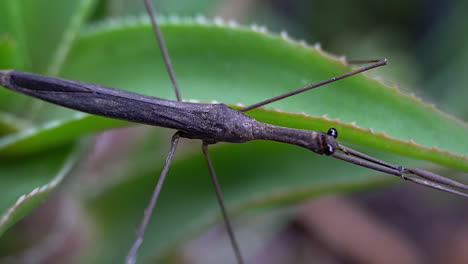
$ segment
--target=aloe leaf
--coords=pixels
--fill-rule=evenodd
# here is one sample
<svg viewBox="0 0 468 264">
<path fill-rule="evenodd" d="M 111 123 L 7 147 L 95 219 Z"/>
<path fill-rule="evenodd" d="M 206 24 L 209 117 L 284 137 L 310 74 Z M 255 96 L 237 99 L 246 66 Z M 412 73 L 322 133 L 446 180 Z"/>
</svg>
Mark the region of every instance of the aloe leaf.
<svg viewBox="0 0 468 264">
<path fill-rule="evenodd" d="M 55 74 L 58 70 L 81 27 L 95 0 L 65 1 L 37 1 L 7 0 L 2 3 L 0 11 L 0 60 L 1 68 L 13 68 L 38 72 Z M 56 188 L 68 172 L 76 159 L 69 161 L 66 157 L 71 155 L 73 151 L 69 146 L 74 142 L 70 140 L 57 148 L 44 150 L 45 155 L 14 157 L 10 155 L 3 155 L 0 161 L 0 181 L 3 195 L 0 200 L 0 235 L 9 227 L 33 210 Z M 30 119 L 39 108 L 31 107 L 36 100 L 1 89 L 0 94 L 0 135 L 4 136 L 38 131 L 33 125 L 35 121 Z"/>
<path fill-rule="evenodd" d="M 177 19 L 163 24 L 163 28 L 183 93 L 185 98 L 208 102 L 215 100 L 229 104 L 248 104 L 346 72 L 351 70 L 342 61 L 323 52 L 320 48 L 293 41 L 286 37 L 265 33 L 261 30 L 227 25 L 203 20 L 187 20 Z M 414 97 L 366 76 L 360 75 L 270 105 L 282 111 L 264 109 L 250 112 L 253 116 L 272 123 L 301 128 L 326 130 L 329 126 L 341 129 L 343 140 L 434 162 L 459 169 L 467 170 L 467 140 L 462 140 L 467 134 L 467 124 L 442 112 Z M 104 24 L 85 33 L 77 42 L 63 70 L 63 76 L 159 97 L 174 98 L 156 47 L 153 43 L 149 24 L 144 20 L 135 19 Z M 71 140 L 83 134 L 103 129 L 86 122 L 98 123 L 91 118 L 82 118 L 81 128 L 71 133 L 63 133 L 62 139 L 53 143 L 43 137 L 48 134 L 13 135 L 0 141 L 0 153 L 18 154 L 38 151 L 47 146 Z M 73 112 L 49 105 L 41 114 L 45 120 L 56 119 L 53 130 L 58 130 L 68 122 L 76 122 Z M 124 124 L 119 121 L 115 121 L 115 128 Z"/>
<path fill-rule="evenodd" d="M 261 28 L 249 28 L 198 19 L 175 19 L 161 23 L 182 90 L 184 98 L 209 102 L 216 100 L 233 105 L 248 104 L 352 70 L 340 60 L 323 52 L 320 48 L 291 40 L 287 36 L 267 33 Z M 467 171 L 467 125 L 447 115 L 414 97 L 366 76 L 355 76 L 348 79 L 269 106 L 274 108 L 254 110 L 250 114 L 260 120 L 291 127 L 326 130 L 330 127 L 338 127 L 341 139 L 349 143 L 435 162 Z M 391 178 L 379 178 L 372 172 L 339 163 L 334 160 L 314 155 L 309 151 L 276 143 L 255 142 L 238 145 L 224 144 L 213 149 L 214 162 L 222 181 L 230 207 L 239 212 L 254 208 L 280 205 L 324 193 L 357 189 L 387 182 Z M 84 32 L 75 42 L 61 71 L 61 76 L 165 98 L 175 98 L 152 35 L 148 21 L 139 19 L 112 21 Z M 136 226 L 164 158 L 157 159 L 143 151 L 132 156 L 133 161 L 144 168 L 130 167 L 127 173 L 133 177 L 112 186 L 86 202 L 89 213 L 93 216 L 99 232 L 93 233 L 94 249 L 90 249 L 89 258 L 99 263 L 120 261 L 134 234 L 127 227 Z M 158 209 L 157 224 L 151 227 L 144 246 L 143 256 L 149 258 L 157 254 L 151 251 L 167 247 L 190 228 L 213 220 L 212 211 L 216 208 L 207 176 L 203 177 L 207 172 L 202 157 L 185 153 L 175 162 Z M 129 125 L 125 122 L 82 114 L 55 106 L 45 105 L 38 114 L 38 126 L 0 138 L 0 156 L 18 158 L 44 152 L 51 148 L 71 142 L 88 133 Z M 415 164 L 414 160 L 390 156 L 392 163 Z M 377 157 L 386 158 L 379 151 Z M 158 131 L 153 137 L 163 134 Z M 166 145 L 159 151 L 166 151 Z"/>
<path fill-rule="evenodd" d="M 0 183 L 2 190 L 0 200 L 0 236 L 11 226 L 33 210 L 36 207 L 43 202 L 50 192 L 57 188 L 74 164 L 77 158 L 77 154 L 72 145 L 54 150 L 47 151 L 44 155 L 25 157 L 18 159 L 1 158 L 0 163 L 1 172 Z"/>
<path fill-rule="evenodd" d="M 60 67 L 68 52 L 85 19 L 94 5 L 95 0 L 63 1 L 42 1 L 7 0 L 3 2 L 0 13 L 0 33 L 0 63 L 1 69 L 13 68 L 15 69 L 55 75 L 59 72 Z M 13 112 L 11 116 L 15 116 L 19 119 L 25 118 L 33 119 L 32 112 L 36 112 L 40 105 L 37 101 L 12 93 L 6 93 L 0 90 L 0 109 Z M 0 127 L 8 127 L 8 123 L 2 124 L 3 120 L 0 119 Z"/>
</svg>

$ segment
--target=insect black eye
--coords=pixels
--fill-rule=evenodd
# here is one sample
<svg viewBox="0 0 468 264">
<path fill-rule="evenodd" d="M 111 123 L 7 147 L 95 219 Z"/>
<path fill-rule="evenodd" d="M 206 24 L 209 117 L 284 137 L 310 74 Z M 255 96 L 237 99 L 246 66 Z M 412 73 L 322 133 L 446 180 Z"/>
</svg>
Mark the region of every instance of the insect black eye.
<svg viewBox="0 0 468 264">
<path fill-rule="evenodd" d="M 330 128 L 327 133 L 329 135 L 335 137 L 333 138 L 337 138 L 338 134 L 338 131 L 334 128 Z"/>
<path fill-rule="evenodd" d="M 327 144 L 327 148 L 326 146 L 324 153 L 326 155 L 332 155 L 335 151 L 334 147 L 330 144 Z"/>
</svg>

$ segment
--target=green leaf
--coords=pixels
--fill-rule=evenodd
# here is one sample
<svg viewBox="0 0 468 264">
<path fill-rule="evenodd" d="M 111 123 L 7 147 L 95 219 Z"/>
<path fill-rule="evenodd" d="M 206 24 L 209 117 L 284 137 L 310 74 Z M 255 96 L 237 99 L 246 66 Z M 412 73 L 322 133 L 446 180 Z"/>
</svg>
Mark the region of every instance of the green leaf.
<svg viewBox="0 0 468 264">
<path fill-rule="evenodd" d="M 52 75 L 57 74 L 81 26 L 88 15 L 94 4 L 95 0 L 64 1 L 58 0 L 49 1 L 41 0 L 34 1 L 16 0 L 5 0 L 0 11 L 0 18 L 0 47 L 1 69 L 10 68 Z M 34 113 L 38 111 L 42 104 L 37 101 L 17 94 L 0 91 L 0 110 L 13 112 L 22 123 L 28 122 L 20 119 L 34 119 Z M 8 121 L 0 119 L 0 128 L 9 126 Z M 0 135 L 6 133 L 0 131 Z"/>
<path fill-rule="evenodd" d="M 340 130 L 339 138 L 351 144 L 367 146 L 366 152 L 398 164 L 407 165 L 422 164 L 413 160 L 383 153 L 391 152 L 467 170 L 467 125 L 443 113 L 414 97 L 366 76 L 360 75 L 268 106 L 280 109 L 259 109 L 248 113 L 263 121 L 290 127 L 325 130 L 332 126 Z M 209 102 L 215 100 L 233 105 L 238 103 L 249 104 L 352 70 L 340 60 L 325 53 L 320 49 L 274 34 L 265 33 L 263 29 L 233 26 L 201 19 L 175 19 L 161 22 L 184 98 Z M 279 206 L 324 193 L 356 190 L 390 181 L 391 177 L 383 177 L 371 171 L 314 154 L 304 149 L 277 143 L 251 142 L 243 144 L 223 144 L 213 147 L 212 156 L 230 208 L 239 214 L 251 209 Z M 165 98 L 175 98 L 147 20 L 130 19 L 112 21 L 86 31 L 76 40 L 61 71 L 61 76 Z M 94 225 L 85 259 L 95 263 L 114 263 L 121 260 L 129 246 L 168 149 L 168 143 L 157 149 L 150 139 L 160 140 L 163 132 L 159 129 L 149 136 L 141 138 L 141 148 L 130 156 L 127 168 L 120 173 L 130 176 L 94 192 L 92 197 L 84 201 Z M 197 154 L 187 151 L 178 152 L 158 207 L 143 246 L 142 258 L 154 258 L 165 248 L 170 247 L 190 231 L 195 231 L 205 224 L 215 221 L 214 213 L 216 207 L 205 165 L 197 146 Z M 14 158 L 27 157 L 73 141 L 88 133 L 129 125 L 125 122 L 81 114 L 57 106 L 45 105 L 36 114 L 36 126 L 0 139 L 0 156 Z M 147 146 L 154 146 L 153 152 L 147 150 Z"/>
<path fill-rule="evenodd" d="M 59 0 L 45 1 L 7 0 L 2 2 L 0 13 L 0 68 L 14 68 L 52 74 L 56 74 L 67 54 L 84 20 L 93 6 L 94 0 L 66 1 Z M 69 147 L 76 138 L 63 143 L 59 148 L 43 150 L 47 155 L 14 157 L 8 154 L 2 156 L 0 163 L 0 171 L 1 191 L 3 195 L 0 200 L 0 235 L 9 227 L 33 210 L 37 206 L 57 187 L 73 163 L 65 159 L 73 150 Z M 25 134 L 38 131 L 34 125 L 34 113 L 40 109 L 40 105 L 37 100 L 2 90 L 0 92 L 0 133 L 2 140 L 8 135 Z M 60 167 L 65 168 L 59 172 Z"/>
<path fill-rule="evenodd" d="M 311 47 L 283 36 L 268 34 L 248 28 L 218 24 L 201 20 L 188 20 L 176 19 L 163 24 L 163 30 L 182 89 L 184 97 L 208 102 L 215 100 L 231 104 L 248 104 L 352 70 L 339 60 L 326 54 L 318 47 Z M 350 78 L 271 105 L 282 110 L 258 110 L 249 112 L 252 116 L 271 123 L 300 128 L 325 130 L 330 127 L 338 127 L 345 142 L 363 145 L 434 162 L 459 169 L 468 170 L 467 156 L 468 140 L 461 140 L 466 137 L 468 128 L 466 124 L 437 110 L 434 106 L 425 104 L 419 99 L 361 74 Z M 159 97 L 174 98 L 164 67 L 151 35 L 149 23 L 137 19 L 103 24 L 87 32 L 77 42 L 63 70 L 63 76 Z M 96 117 L 81 118 L 82 123 L 77 126 L 82 128 L 70 133 L 60 133 L 61 127 L 67 127 L 68 122 L 78 123 L 72 111 L 49 105 L 41 112 L 42 120 L 54 119 L 54 127 L 46 123 L 38 130 L 45 133 L 11 135 L 0 142 L 1 153 L 17 154 L 38 151 L 45 147 L 71 140 L 85 133 L 101 130 L 103 126 L 96 126 Z M 62 134 L 62 138 L 54 143 L 46 139 L 48 133 Z M 122 126 L 120 121 L 110 122 L 103 127 Z"/>
<path fill-rule="evenodd" d="M 24 0 L 7 0 L 2 3 L 2 9 L 0 9 L 0 17 L 4 19 L 0 23 L 0 35 L 8 34 L 21 45 L 19 54 L 23 60 L 21 69 L 26 69 L 31 71 L 45 73 L 49 68 L 56 57 L 56 53 L 63 49 L 62 45 L 70 46 L 66 39 L 72 40 L 74 35 L 78 32 L 80 23 L 87 15 L 93 5 L 94 0 L 65 1 L 59 0 L 38 0 L 34 1 Z"/>
<path fill-rule="evenodd" d="M 0 236 L 12 225 L 28 214 L 46 198 L 50 192 L 57 188 L 64 178 L 69 172 L 77 158 L 77 154 L 72 147 L 68 146 L 53 150 L 46 151 L 43 155 L 37 156 L 24 157 L 19 159 L 2 158 L 0 161 L 1 174 L 0 181 L 1 190 L 0 205 Z"/>
</svg>

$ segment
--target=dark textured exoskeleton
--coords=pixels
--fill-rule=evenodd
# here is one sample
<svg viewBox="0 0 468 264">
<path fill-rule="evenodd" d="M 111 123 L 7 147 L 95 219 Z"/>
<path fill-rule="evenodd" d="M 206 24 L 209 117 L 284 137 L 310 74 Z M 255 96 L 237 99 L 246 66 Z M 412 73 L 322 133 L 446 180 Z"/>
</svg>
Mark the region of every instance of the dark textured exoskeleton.
<svg viewBox="0 0 468 264">
<path fill-rule="evenodd" d="M 88 83 L 52 77 L 12 70 L 1 70 L 0 75 L 0 84 L 10 89 L 56 104 L 88 113 L 144 124 L 169 128 L 178 130 L 183 138 L 200 139 L 210 144 L 220 142 L 241 143 L 253 140 L 272 140 L 300 146 L 319 154 L 333 154 L 338 145 L 335 139 L 336 133 L 330 135 L 320 131 L 296 129 L 272 125 L 257 121 L 251 117 L 224 104 L 208 104 L 181 102 L 143 95 Z"/>
<path fill-rule="evenodd" d="M 272 125 L 258 121 L 240 111 L 231 108 L 224 104 L 208 104 L 181 102 L 143 95 L 88 83 L 12 70 L 0 70 L 0 85 L 16 91 L 59 105 L 89 113 L 133 122 L 175 129 L 179 131 L 179 136 L 194 139 L 199 139 L 208 144 L 220 142 L 241 143 L 253 140 L 271 140 L 295 145 L 306 148 L 316 153 L 328 155 L 361 166 L 398 176 L 411 181 L 434 188 L 464 196 L 468 196 L 456 190 L 445 187 L 440 184 L 468 190 L 468 186 L 421 169 L 408 169 L 381 161 L 377 159 L 340 145 L 336 140 L 338 133 L 336 129 L 330 128 L 327 133 L 319 131 L 296 129 Z M 424 178 L 430 181 L 403 176 L 405 174 L 413 174 Z M 343 151 L 346 154 L 334 152 L 336 149 Z"/>
</svg>

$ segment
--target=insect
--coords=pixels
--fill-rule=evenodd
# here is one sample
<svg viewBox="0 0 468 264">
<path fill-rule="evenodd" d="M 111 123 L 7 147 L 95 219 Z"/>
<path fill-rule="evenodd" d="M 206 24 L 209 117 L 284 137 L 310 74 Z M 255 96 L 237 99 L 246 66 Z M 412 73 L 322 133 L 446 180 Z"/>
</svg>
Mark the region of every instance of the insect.
<svg viewBox="0 0 468 264">
<path fill-rule="evenodd" d="M 83 111 L 126 120 L 176 129 L 180 131 L 174 136 L 169 157 L 160 179 L 164 179 L 171 162 L 179 137 L 183 137 L 202 140 L 211 175 L 215 174 L 208 155 L 208 145 L 220 142 L 239 143 L 252 140 L 272 140 L 297 145 L 318 153 L 344 160 L 362 166 L 392 174 L 420 184 L 462 195 L 464 194 L 448 187 L 441 186 L 446 185 L 467 190 L 466 186 L 421 169 L 411 169 L 387 163 L 345 147 L 337 142 L 338 132 L 332 128 L 326 132 L 298 130 L 264 124 L 257 121 L 241 113 L 258 107 L 263 104 L 255 104 L 236 111 L 224 105 L 210 105 L 178 102 L 139 95 L 90 84 L 14 71 L 5 70 L 0 73 L 0 83 L 5 87 L 58 104 Z M 133 263 L 137 255 L 137 250 L 143 239 L 143 234 L 152 209 L 150 205 L 135 243 L 133 249 L 129 254 L 128 263 Z M 320 83 L 322 84 L 340 79 L 385 64 L 386 60 L 379 60 L 369 67 L 364 67 L 345 75 Z M 225 219 L 239 263 L 243 262 L 226 214 L 223 203 L 220 202 Z M 298 90 L 273 99 L 265 101 L 267 103 L 301 92 Z M 407 176 L 411 174 L 425 178 L 424 180 Z M 216 188 L 219 200 L 222 201 L 220 189 Z M 158 184 L 156 198 L 162 184 Z M 318 83 L 307 88 L 318 87 Z M 216 176 L 213 183 L 217 186 Z M 179 102 L 181 97 L 178 91 L 178 96 Z"/>
</svg>

